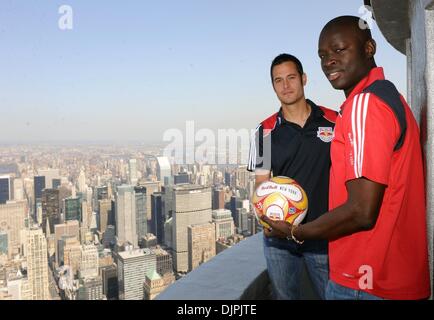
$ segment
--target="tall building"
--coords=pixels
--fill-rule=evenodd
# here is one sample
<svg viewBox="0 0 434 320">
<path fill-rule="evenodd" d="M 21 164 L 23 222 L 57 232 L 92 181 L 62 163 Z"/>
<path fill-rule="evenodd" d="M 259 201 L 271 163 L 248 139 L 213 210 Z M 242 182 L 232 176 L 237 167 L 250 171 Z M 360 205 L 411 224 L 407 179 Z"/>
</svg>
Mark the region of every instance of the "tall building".
<svg viewBox="0 0 434 320">
<path fill-rule="evenodd" d="M 86 178 L 84 170 L 84 168 L 81 168 L 77 181 L 78 188 L 79 192 L 85 193 L 87 189 Z"/>
<path fill-rule="evenodd" d="M 107 300 L 118 300 L 118 286 L 117 269 L 116 265 L 112 264 L 112 265 L 100 268 L 100 271 L 102 279 L 102 284 L 103 294 L 106 296 Z"/>
<path fill-rule="evenodd" d="M 20 232 L 25 226 L 25 220 L 27 216 L 27 203 L 24 201 L 10 201 L 6 204 L 0 204 L 0 231 L 5 231 L 8 235 L 8 243 L 9 257 L 20 253 Z"/>
<path fill-rule="evenodd" d="M 49 300 L 48 264 L 47 251 L 47 244 L 45 236 L 42 231 L 42 229 L 31 229 L 21 233 L 25 235 L 24 243 L 27 260 L 27 273 L 30 290 L 32 294 L 32 300 Z"/>
<path fill-rule="evenodd" d="M 107 199 L 101 199 L 103 200 L 98 200 L 98 229 L 103 233 L 105 232 L 108 225 L 109 217 L 111 213 L 111 200 Z"/>
<path fill-rule="evenodd" d="M 42 190 L 45 189 L 46 186 L 45 181 L 45 176 L 34 176 L 34 203 L 35 207 L 34 216 L 34 220 L 37 221 L 37 214 L 36 209 L 37 203 L 41 203 L 42 195 Z"/>
<path fill-rule="evenodd" d="M 151 195 L 155 193 L 160 192 L 160 182 L 154 182 L 148 181 L 146 182 L 141 184 L 140 186 L 146 187 L 146 208 L 148 224 L 148 230 L 151 230 L 151 218 L 152 220 L 151 211 Z"/>
<path fill-rule="evenodd" d="M 111 200 L 111 211 L 109 212 L 108 219 L 108 225 L 111 225 L 116 226 L 116 202 L 115 200 Z"/>
<path fill-rule="evenodd" d="M 217 240 L 222 239 L 226 239 L 234 235 L 235 231 L 234 224 L 232 216 L 231 211 L 226 209 L 221 209 L 217 210 L 213 210 L 212 213 L 212 220 L 215 225 L 215 229 L 216 237 Z"/>
<path fill-rule="evenodd" d="M 164 186 L 161 188 L 162 198 L 162 204 L 165 220 L 167 220 L 172 217 L 173 217 L 174 207 L 174 186 Z"/>
<path fill-rule="evenodd" d="M 188 252 L 189 248 L 188 243 L 188 226 L 195 224 L 200 224 L 212 221 L 211 214 L 211 189 L 207 187 L 192 185 L 179 185 L 173 187 L 173 210 L 174 208 L 172 234 L 173 232 L 172 242 L 175 270 L 178 272 L 188 272 L 189 268 L 188 263 Z"/>
<path fill-rule="evenodd" d="M 135 159 L 130 159 L 128 164 L 129 166 L 129 176 L 128 183 L 133 186 L 136 186 L 138 181 L 137 168 L 137 160 Z"/>
<path fill-rule="evenodd" d="M 50 229 L 49 233 L 54 233 L 54 225 L 61 223 L 60 206 L 59 189 L 44 189 L 42 192 L 42 227 L 44 234 L 48 234 L 46 229 L 48 225 Z"/>
<path fill-rule="evenodd" d="M 98 251 L 96 246 L 92 244 L 86 244 L 81 246 L 81 251 L 80 274 L 80 278 L 93 278 L 98 276 L 99 256 Z"/>
<path fill-rule="evenodd" d="M 192 225 L 188 227 L 188 246 L 189 268 L 190 272 L 201 264 L 209 260 L 216 255 L 216 244 L 215 229 L 215 225 L 212 223 L 206 222 L 208 223 L 196 224 Z"/>
<path fill-rule="evenodd" d="M 164 275 L 168 273 L 173 273 L 173 263 L 172 256 L 165 250 L 160 247 L 155 247 L 157 248 L 152 249 L 156 256 L 156 270 L 160 275 Z"/>
<path fill-rule="evenodd" d="M 13 199 L 17 201 L 25 200 L 24 195 L 24 187 L 23 180 L 19 178 L 15 178 L 13 181 Z"/>
<path fill-rule="evenodd" d="M 80 268 L 81 260 L 81 256 L 82 248 L 80 242 L 73 236 L 63 236 L 59 242 L 59 252 L 60 256 L 63 252 L 63 264 L 69 266 L 70 266 L 72 274 L 75 275 L 77 274 Z"/>
<path fill-rule="evenodd" d="M 242 204 L 240 200 L 234 195 L 230 197 L 230 210 L 234 221 L 235 227 L 239 227 L 239 217 L 236 210 L 242 207 Z"/>
<path fill-rule="evenodd" d="M 54 189 L 58 189 L 61 185 L 61 179 L 59 178 L 56 178 L 52 179 L 52 188 Z"/>
<path fill-rule="evenodd" d="M 97 201 L 100 200 L 109 199 L 108 192 L 108 186 L 100 186 L 95 188 L 95 197 Z"/>
<path fill-rule="evenodd" d="M 247 167 L 245 164 L 244 166 L 240 166 L 236 169 L 235 176 L 236 182 L 236 186 L 242 188 L 247 188 L 249 180 L 250 180 L 251 173 L 248 170 L 247 172 Z"/>
<path fill-rule="evenodd" d="M 174 176 L 174 183 L 175 185 L 182 184 L 188 184 L 189 182 L 189 177 L 188 173 L 184 172 L 181 172 Z"/>
<path fill-rule="evenodd" d="M 92 208 L 90 204 L 85 200 L 84 199 L 81 203 L 81 227 L 83 230 L 83 232 L 85 232 L 89 231 L 92 217 Z"/>
<path fill-rule="evenodd" d="M 144 285 L 144 300 L 152 300 L 154 299 L 171 284 L 176 281 L 173 273 L 169 273 L 163 276 L 159 275 L 155 270 L 151 270 L 151 271 L 147 273 L 146 278 Z"/>
<path fill-rule="evenodd" d="M 116 241 L 116 237 L 115 226 L 111 225 L 108 225 L 105 232 L 104 231 L 103 240 L 103 244 L 105 248 L 109 248 L 114 247 Z"/>
<path fill-rule="evenodd" d="M 152 248 L 157 246 L 157 238 L 151 233 L 149 233 L 140 239 L 140 244 L 141 248 Z"/>
<path fill-rule="evenodd" d="M 212 201 L 212 208 L 213 210 L 224 209 L 225 204 L 224 197 L 225 192 L 224 192 L 223 188 L 219 187 L 220 188 L 213 188 Z"/>
<path fill-rule="evenodd" d="M 238 234 L 244 234 L 249 230 L 248 221 L 248 213 L 246 209 L 244 208 L 238 208 L 237 210 L 236 208 L 238 224 L 237 231 Z"/>
<path fill-rule="evenodd" d="M 11 194 L 12 190 L 11 181 L 11 177 L 9 176 L 0 176 L 0 204 L 5 204 L 7 201 L 12 200 L 12 196 Z"/>
<path fill-rule="evenodd" d="M 3 255 L 8 255 L 8 246 L 9 248 L 8 241 L 8 233 L 4 230 L 0 230 L 0 256 Z"/>
<path fill-rule="evenodd" d="M 117 242 L 121 245 L 128 242 L 137 247 L 138 245 L 136 213 L 136 205 L 135 192 L 133 186 L 123 185 L 117 188 L 116 199 L 116 228 Z"/>
<path fill-rule="evenodd" d="M 99 276 L 94 276 L 96 277 L 91 277 L 81 278 L 80 281 L 78 293 L 78 300 L 102 300 L 103 298 L 103 291 L 102 278 Z"/>
<path fill-rule="evenodd" d="M 45 177 L 46 176 L 34 176 L 34 196 L 35 200 L 37 199 L 41 199 L 42 197 L 42 190 L 46 188 Z"/>
<path fill-rule="evenodd" d="M 155 193 L 151 195 L 151 210 L 152 220 L 151 218 L 153 228 L 149 231 L 152 233 L 157 237 L 157 241 L 159 244 L 163 244 L 164 238 L 164 229 L 165 217 L 163 209 L 162 197 L 162 193 Z"/>
<path fill-rule="evenodd" d="M 225 177 L 225 185 L 229 187 L 232 187 L 234 184 L 232 180 L 232 176 L 230 172 L 226 171 L 224 175 Z"/>
<path fill-rule="evenodd" d="M 171 170 L 171 166 L 168 158 L 166 157 L 157 157 L 157 177 L 159 181 L 160 181 L 162 185 L 167 185 L 171 184 L 171 179 L 172 175 Z"/>
<path fill-rule="evenodd" d="M 258 227 L 259 223 L 257 218 L 256 217 L 254 213 L 249 213 L 248 216 L 248 231 L 250 235 L 253 235 L 259 232 L 260 231 Z"/>
<path fill-rule="evenodd" d="M 133 249 L 130 247 L 123 251 L 117 253 L 118 273 L 119 299 L 122 300 L 144 300 L 144 284 L 147 272 L 156 269 L 156 255 L 148 249 Z"/>
<path fill-rule="evenodd" d="M 54 179 L 60 179 L 60 173 L 59 169 L 39 169 L 38 171 L 38 175 L 40 176 L 44 176 L 45 178 L 45 188 L 52 189 L 54 189 L 53 182 Z"/>
<path fill-rule="evenodd" d="M 147 189 L 143 186 L 134 186 L 136 206 L 135 204 L 136 212 L 136 227 L 138 239 L 140 239 L 145 236 L 148 232 L 147 210 L 147 193 L 146 195 Z"/>
<path fill-rule="evenodd" d="M 166 247 L 173 253 L 173 218 L 168 218 L 164 224 L 164 240 L 163 242 Z"/>
<path fill-rule="evenodd" d="M 82 219 L 82 207 L 81 198 L 77 197 L 70 197 L 63 200 L 63 206 L 64 220 L 67 221 L 74 220 L 81 221 Z"/>
<path fill-rule="evenodd" d="M 7 293 L 11 296 L 11 300 L 32 300 L 32 293 L 30 290 L 28 279 L 19 271 L 18 270 L 17 274 L 11 277 L 8 277 L 7 282 Z M 3 300 L 1 296 L 0 295 L 0 300 Z"/>
<path fill-rule="evenodd" d="M 79 222 L 76 220 L 70 220 L 72 221 L 67 221 L 63 224 L 61 224 L 55 225 L 54 229 L 55 241 L 56 246 L 55 247 L 55 252 L 57 265 L 60 266 L 60 265 L 63 260 L 64 255 L 60 251 L 60 246 L 59 241 L 65 236 L 69 236 L 74 237 L 78 242 L 80 234 L 79 227 Z"/>
</svg>

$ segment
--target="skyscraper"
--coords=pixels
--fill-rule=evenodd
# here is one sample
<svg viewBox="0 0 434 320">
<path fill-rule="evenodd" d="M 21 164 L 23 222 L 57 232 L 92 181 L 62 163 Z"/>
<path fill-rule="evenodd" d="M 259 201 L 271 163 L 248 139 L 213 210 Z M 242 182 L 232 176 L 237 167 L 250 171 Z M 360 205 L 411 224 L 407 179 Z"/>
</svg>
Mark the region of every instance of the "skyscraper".
<svg viewBox="0 0 434 320">
<path fill-rule="evenodd" d="M 135 204 L 136 212 L 136 225 L 138 240 L 145 236 L 148 232 L 148 228 L 147 213 L 146 211 L 147 207 L 147 193 L 146 195 L 147 189 L 143 186 L 134 186 L 136 206 Z"/>
<path fill-rule="evenodd" d="M 232 176 L 230 172 L 226 171 L 224 175 L 225 177 L 225 185 L 229 187 L 232 187 L 233 185 Z"/>
<path fill-rule="evenodd" d="M 112 264 L 112 265 L 100 268 L 101 278 L 102 276 L 103 294 L 106 296 L 107 300 L 117 300 L 118 298 L 118 287 L 117 270 L 116 266 Z"/>
<path fill-rule="evenodd" d="M 35 200 L 37 199 L 41 199 L 42 197 L 42 190 L 46 188 L 45 180 L 45 176 L 34 176 L 34 196 Z"/>
<path fill-rule="evenodd" d="M 95 188 L 95 196 L 96 200 L 98 200 L 109 199 L 108 194 L 108 186 L 100 186 Z"/>
<path fill-rule="evenodd" d="M 208 222 L 211 222 L 211 189 L 207 187 L 192 185 L 179 185 L 173 187 L 173 207 L 174 211 L 172 232 L 173 232 L 172 242 L 175 270 L 178 272 L 188 272 L 189 267 L 188 264 L 188 226 L 195 224 L 200 224 Z"/>
<path fill-rule="evenodd" d="M 7 201 L 12 200 L 11 193 L 11 177 L 9 176 L 0 176 L 0 204 L 5 204 Z"/>
<path fill-rule="evenodd" d="M 212 220 L 215 224 L 216 238 L 218 240 L 226 239 L 231 236 L 235 234 L 234 224 L 232 216 L 231 211 L 226 209 L 221 209 L 217 210 L 213 210 L 212 213 Z"/>
<path fill-rule="evenodd" d="M 116 232 L 118 244 L 122 245 L 128 242 L 137 248 L 138 245 L 136 213 L 136 205 L 135 192 L 133 186 L 124 185 L 118 187 L 116 195 Z"/>
<path fill-rule="evenodd" d="M 31 229 L 21 233 L 25 235 L 24 243 L 27 260 L 27 272 L 30 289 L 32 296 L 32 300 L 49 300 L 48 275 L 47 241 L 41 229 Z"/>
<path fill-rule="evenodd" d="M 162 194 L 160 193 L 154 193 L 151 197 L 151 208 L 152 220 L 151 218 L 153 228 L 152 228 L 150 232 L 154 233 L 157 238 L 157 240 L 159 244 L 163 244 L 164 238 L 164 230 L 165 216 L 163 211 L 162 200 Z"/>
<path fill-rule="evenodd" d="M 8 233 L 4 230 L 0 230 L 0 256 L 3 255 L 8 255 Z"/>
<path fill-rule="evenodd" d="M 160 247 L 157 247 L 152 249 L 156 256 L 156 270 L 160 275 L 164 275 L 168 273 L 173 273 L 173 260 L 171 255 L 165 250 Z"/>
<path fill-rule="evenodd" d="M 45 189 L 45 176 L 34 176 L 34 203 L 35 207 L 34 214 L 34 220 L 37 221 L 37 210 L 36 212 L 37 203 L 41 203 L 42 195 L 42 190 Z"/>
<path fill-rule="evenodd" d="M 164 215 L 166 222 L 169 218 L 173 217 L 174 208 L 173 204 L 174 200 L 174 186 L 170 185 L 172 186 L 162 186 L 161 190 L 162 198 L 162 206 Z"/>
<path fill-rule="evenodd" d="M 51 169 L 39 169 L 38 171 L 38 175 L 40 176 L 44 176 L 45 178 L 45 188 L 54 189 L 53 182 L 54 179 L 60 179 L 60 174 L 59 169 L 53 169 L 49 168 Z"/>
<path fill-rule="evenodd" d="M 58 189 L 61 185 L 61 179 L 59 178 L 56 178 L 52 179 L 52 188 L 54 189 Z"/>
<path fill-rule="evenodd" d="M 64 219 L 65 221 L 76 220 L 81 221 L 82 217 L 82 209 L 81 198 L 77 197 L 72 197 L 64 199 L 63 204 Z"/>
<path fill-rule="evenodd" d="M 108 225 L 109 217 L 111 213 L 111 200 L 107 199 L 101 199 L 103 200 L 98 200 L 98 219 L 99 217 L 98 225 L 98 229 L 103 233 L 105 232 Z"/>
<path fill-rule="evenodd" d="M 105 248 L 109 248 L 114 247 L 116 240 L 115 230 L 115 226 L 111 225 L 108 225 L 105 232 L 104 231 L 103 240 L 103 244 Z"/>
<path fill-rule="evenodd" d="M 60 250 L 61 245 L 59 243 L 63 236 L 67 236 L 74 237 L 78 242 L 79 236 L 79 222 L 76 220 L 70 220 L 72 221 L 67 221 L 63 224 L 55 225 L 54 230 L 56 246 L 55 248 L 56 252 L 55 251 L 57 265 L 59 266 L 63 260 L 63 250 L 61 254 Z"/>
<path fill-rule="evenodd" d="M 146 278 L 144 285 L 144 300 L 152 300 L 154 299 L 171 284 L 175 281 L 174 274 L 168 273 L 163 276 L 159 274 L 154 270 L 152 270 L 147 273 Z"/>
<path fill-rule="evenodd" d="M 147 272 L 156 269 L 156 255 L 148 249 L 133 249 L 129 246 L 125 251 L 117 253 L 118 273 L 119 299 L 122 300 L 144 300 L 144 284 Z"/>
<path fill-rule="evenodd" d="M 201 264 L 209 260 L 216 255 L 216 247 L 215 226 L 213 223 L 207 222 L 200 224 L 195 224 L 188 227 L 188 250 L 189 264 L 189 271 L 191 271 L 197 267 Z"/>
<path fill-rule="evenodd" d="M 235 195 L 230 197 L 230 210 L 234 221 L 235 227 L 239 227 L 239 217 L 237 213 L 237 209 L 242 207 L 242 203 Z"/>
<path fill-rule="evenodd" d="M 189 177 L 188 173 L 184 172 L 181 172 L 174 176 L 174 184 L 176 185 L 180 184 L 184 184 L 189 183 Z"/>
<path fill-rule="evenodd" d="M 235 176 L 236 182 L 236 186 L 242 188 L 247 188 L 249 180 L 250 180 L 251 173 L 248 171 L 247 170 L 247 166 L 243 165 L 244 166 L 240 166 L 236 169 Z"/>
<path fill-rule="evenodd" d="M 137 160 L 135 159 L 130 159 L 129 162 L 129 176 L 128 183 L 133 186 L 136 186 L 138 181 L 137 168 Z"/>
<path fill-rule="evenodd" d="M 59 242 L 59 255 L 63 257 L 63 261 L 64 265 L 70 266 L 72 274 L 75 275 L 77 274 L 80 268 L 81 260 L 81 246 L 79 241 L 73 236 L 63 236 Z M 62 261 L 62 257 L 60 257 L 59 260 Z"/>
<path fill-rule="evenodd" d="M 87 189 L 86 180 L 85 171 L 84 173 L 84 168 L 81 168 L 78 178 L 77 183 L 79 192 L 85 193 Z"/>
<path fill-rule="evenodd" d="M 99 275 L 94 277 L 90 277 L 82 278 L 80 280 L 80 284 L 78 292 L 78 300 L 102 300 L 103 298 L 103 292 L 102 279 Z"/>
<path fill-rule="evenodd" d="M 42 227 L 44 234 L 48 234 L 46 229 L 47 227 L 47 219 L 48 221 L 48 225 L 50 229 L 50 233 L 54 233 L 54 225 L 61 223 L 60 210 L 59 189 L 44 189 L 42 192 Z"/>
<path fill-rule="evenodd" d="M 86 244 L 81 246 L 81 252 L 80 275 L 81 278 L 93 278 L 98 276 L 98 264 L 99 258 L 98 251 L 96 246 L 92 244 Z"/>
<path fill-rule="evenodd" d="M 20 232 L 25 226 L 25 219 L 27 216 L 27 205 L 25 201 L 10 201 L 6 204 L 0 204 L 0 230 L 7 232 L 9 241 L 9 257 L 19 253 L 20 251 Z"/>
<path fill-rule="evenodd" d="M 148 230 L 152 229 L 151 228 L 150 224 L 152 216 L 151 215 L 151 195 L 157 192 L 160 192 L 160 182 L 154 182 L 148 181 L 146 182 L 141 184 L 140 186 L 146 187 L 146 208 L 148 224 Z"/>
<path fill-rule="evenodd" d="M 159 181 L 160 181 L 162 185 L 167 185 L 171 184 L 171 179 L 172 175 L 171 170 L 171 166 L 168 158 L 166 157 L 157 157 L 157 177 Z"/>
<path fill-rule="evenodd" d="M 17 201 L 25 200 L 24 199 L 24 187 L 23 180 L 19 178 L 15 178 L 13 181 L 13 199 Z"/>
<path fill-rule="evenodd" d="M 249 229 L 248 222 L 248 213 L 246 209 L 244 208 L 240 208 L 236 209 L 238 220 L 237 218 L 238 222 L 237 233 L 240 234 L 245 234 L 248 230 Z"/>
<path fill-rule="evenodd" d="M 224 201 L 224 192 L 223 188 L 219 187 L 214 187 L 216 188 L 213 188 L 212 207 L 213 210 L 222 209 L 224 209 L 225 202 Z"/>
</svg>

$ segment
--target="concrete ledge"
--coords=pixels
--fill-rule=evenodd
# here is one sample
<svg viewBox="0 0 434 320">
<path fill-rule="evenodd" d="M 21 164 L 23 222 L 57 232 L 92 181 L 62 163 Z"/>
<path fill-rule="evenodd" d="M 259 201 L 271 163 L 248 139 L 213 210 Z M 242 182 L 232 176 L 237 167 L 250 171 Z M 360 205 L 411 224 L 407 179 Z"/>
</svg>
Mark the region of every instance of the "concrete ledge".
<svg viewBox="0 0 434 320">
<path fill-rule="evenodd" d="M 271 299 L 271 290 L 263 252 L 262 233 L 259 233 L 222 252 L 211 260 L 197 268 L 183 278 L 177 281 L 158 296 L 155 300 L 262 300 Z M 315 299 L 317 298 L 313 290 L 309 279 L 305 270 L 302 276 L 302 295 L 303 299 Z"/>
</svg>

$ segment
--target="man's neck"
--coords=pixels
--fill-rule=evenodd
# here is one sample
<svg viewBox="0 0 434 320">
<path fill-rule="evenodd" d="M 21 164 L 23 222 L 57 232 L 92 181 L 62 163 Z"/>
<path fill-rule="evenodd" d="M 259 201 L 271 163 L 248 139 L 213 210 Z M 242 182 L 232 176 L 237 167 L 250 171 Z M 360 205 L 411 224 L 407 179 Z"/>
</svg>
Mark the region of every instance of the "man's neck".
<svg viewBox="0 0 434 320">
<path fill-rule="evenodd" d="M 303 98 L 293 104 L 289 105 L 282 105 L 282 112 L 283 116 L 287 121 L 298 124 L 299 126 L 304 127 L 305 124 L 311 112 L 311 108 L 309 104 L 307 103 L 306 99 Z"/>
</svg>

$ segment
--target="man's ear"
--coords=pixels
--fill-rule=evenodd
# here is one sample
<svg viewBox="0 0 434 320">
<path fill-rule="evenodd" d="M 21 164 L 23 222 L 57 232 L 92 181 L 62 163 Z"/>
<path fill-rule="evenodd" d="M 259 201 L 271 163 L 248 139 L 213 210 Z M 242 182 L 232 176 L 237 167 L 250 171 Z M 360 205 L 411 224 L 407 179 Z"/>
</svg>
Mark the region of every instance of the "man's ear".
<svg viewBox="0 0 434 320">
<path fill-rule="evenodd" d="M 307 76 L 305 72 L 302 76 L 302 80 L 303 86 L 306 86 L 307 82 Z"/>
<path fill-rule="evenodd" d="M 372 57 L 373 59 L 376 53 L 376 43 L 374 39 L 369 39 L 365 44 L 365 51 L 367 58 L 371 59 Z"/>
</svg>

